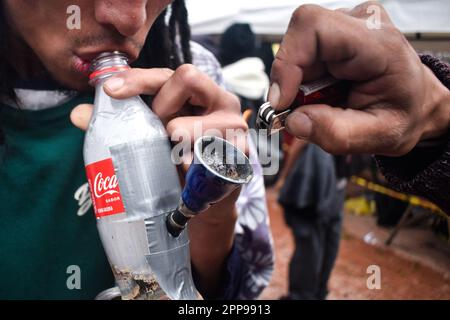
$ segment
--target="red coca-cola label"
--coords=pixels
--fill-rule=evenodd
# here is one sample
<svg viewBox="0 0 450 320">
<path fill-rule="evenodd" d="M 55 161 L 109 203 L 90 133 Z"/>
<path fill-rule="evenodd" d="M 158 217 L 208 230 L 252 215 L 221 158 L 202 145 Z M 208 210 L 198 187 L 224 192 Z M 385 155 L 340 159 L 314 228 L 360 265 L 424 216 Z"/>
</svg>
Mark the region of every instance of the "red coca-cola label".
<svg viewBox="0 0 450 320">
<path fill-rule="evenodd" d="M 99 218 L 106 216 L 122 213 L 125 212 L 117 178 L 111 158 L 93 163 L 85 167 L 92 200 L 96 217 Z"/>
</svg>

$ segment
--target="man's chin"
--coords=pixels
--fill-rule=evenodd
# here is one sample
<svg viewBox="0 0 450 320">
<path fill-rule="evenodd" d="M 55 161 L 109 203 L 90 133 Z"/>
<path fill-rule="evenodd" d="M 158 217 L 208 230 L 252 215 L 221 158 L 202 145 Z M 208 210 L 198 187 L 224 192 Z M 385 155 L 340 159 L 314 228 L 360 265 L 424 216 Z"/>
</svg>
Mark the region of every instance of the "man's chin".
<svg viewBox="0 0 450 320">
<path fill-rule="evenodd" d="M 93 87 L 89 84 L 89 79 L 85 76 L 83 76 L 79 75 L 81 76 L 63 77 L 57 77 L 56 80 L 63 86 L 69 89 L 81 92 L 85 92 L 92 91 Z"/>
<path fill-rule="evenodd" d="M 81 92 L 89 92 L 94 91 L 94 88 L 90 85 L 86 83 L 82 84 L 81 86 L 81 84 L 76 86 L 72 86 L 71 89 Z"/>
</svg>

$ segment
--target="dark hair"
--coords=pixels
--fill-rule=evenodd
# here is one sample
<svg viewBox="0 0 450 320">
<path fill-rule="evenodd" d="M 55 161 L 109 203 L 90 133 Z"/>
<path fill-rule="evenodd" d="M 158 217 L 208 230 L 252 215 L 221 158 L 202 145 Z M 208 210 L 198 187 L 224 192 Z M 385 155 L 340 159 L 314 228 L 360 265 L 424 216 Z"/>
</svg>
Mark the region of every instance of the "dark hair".
<svg viewBox="0 0 450 320">
<path fill-rule="evenodd" d="M 154 23 L 148 35 L 138 60 L 132 65 L 136 67 L 166 67 L 174 69 L 183 63 L 192 63 L 192 57 L 190 47 L 190 40 L 191 36 L 190 29 L 188 22 L 188 15 L 184 0 L 175 0 L 171 5 L 169 22 L 166 24 L 167 9 L 163 11 Z"/>
<path fill-rule="evenodd" d="M 219 60 L 222 66 L 226 66 L 244 58 L 256 56 L 256 37 L 249 24 L 245 23 L 235 23 L 226 29 L 221 37 L 220 41 L 219 56 Z"/>
<path fill-rule="evenodd" d="M 8 46 L 7 42 L 9 29 L 5 13 L 4 4 L 3 2 L 0 2 L 0 99 L 3 99 L 7 97 L 14 99 L 15 95 L 13 88 L 13 84 L 18 76 L 16 71 L 10 62 L 10 53 L 8 50 Z"/>
<path fill-rule="evenodd" d="M 139 58 L 133 65 L 135 67 L 166 67 L 174 69 L 183 63 L 192 63 L 192 57 L 190 49 L 190 29 L 188 22 L 187 11 L 184 0 L 174 0 L 170 9 L 170 18 L 166 24 L 167 8 L 161 13 L 150 30 Z M 0 102 L 6 98 L 16 100 L 16 96 L 14 90 L 14 86 L 18 78 L 18 74 L 11 63 L 12 54 L 9 50 L 7 40 L 10 35 L 10 29 L 8 25 L 3 1 L 0 0 Z M 0 127 L 0 145 L 2 142 L 2 136 Z"/>
</svg>

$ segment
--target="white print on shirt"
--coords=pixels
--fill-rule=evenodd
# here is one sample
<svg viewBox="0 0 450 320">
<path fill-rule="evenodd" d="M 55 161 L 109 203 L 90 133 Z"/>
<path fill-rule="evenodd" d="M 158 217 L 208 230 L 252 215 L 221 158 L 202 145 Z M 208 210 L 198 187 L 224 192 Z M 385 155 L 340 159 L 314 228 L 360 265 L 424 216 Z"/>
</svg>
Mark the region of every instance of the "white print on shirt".
<svg viewBox="0 0 450 320">
<path fill-rule="evenodd" d="M 92 204 L 91 198 L 90 196 L 89 187 L 88 183 L 84 184 L 78 188 L 74 195 L 74 199 L 78 201 L 78 204 L 80 207 L 77 213 L 78 216 L 82 216 L 91 208 Z"/>
</svg>

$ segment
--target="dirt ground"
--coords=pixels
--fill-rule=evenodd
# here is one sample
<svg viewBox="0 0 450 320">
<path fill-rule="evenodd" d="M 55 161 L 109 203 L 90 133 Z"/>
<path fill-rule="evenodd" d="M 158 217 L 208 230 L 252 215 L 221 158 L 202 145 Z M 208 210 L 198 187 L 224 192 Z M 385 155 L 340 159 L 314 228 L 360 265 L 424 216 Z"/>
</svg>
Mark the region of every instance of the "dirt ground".
<svg viewBox="0 0 450 320">
<path fill-rule="evenodd" d="M 411 249 L 408 253 L 407 246 L 402 247 L 402 243 L 408 243 L 408 236 L 411 240 L 411 234 L 403 233 L 403 241 L 399 235 L 398 244 L 387 247 L 381 242 L 372 245 L 363 241 L 364 228 L 368 230 L 375 230 L 374 235 L 378 237 L 385 236 L 387 231 L 377 231 L 372 218 L 370 223 L 367 219 L 358 219 L 346 214 L 344 220 L 344 228 L 338 257 L 329 284 L 330 293 L 328 299 L 450 299 L 450 256 L 447 250 L 450 245 L 444 244 L 444 248 L 437 248 L 438 253 L 429 252 L 434 248 L 427 248 L 427 245 L 422 245 L 421 250 Z M 285 223 L 282 210 L 276 201 L 276 191 L 269 189 L 267 193 L 271 222 L 271 226 L 275 243 L 276 259 L 275 269 L 271 283 L 262 293 L 260 299 L 276 299 L 287 293 L 288 277 L 288 265 L 293 249 L 293 240 L 290 230 Z M 381 289 L 368 290 L 366 283 L 369 276 L 366 272 L 369 265 L 379 265 L 381 272 Z M 440 263 L 434 263 L 427 258 L 434 256 Z M 416 251 L 421 251 L 421 255 L 415 256 Z M 426 237 L 434 237 L 428 231 Z"/>
</svg>

